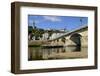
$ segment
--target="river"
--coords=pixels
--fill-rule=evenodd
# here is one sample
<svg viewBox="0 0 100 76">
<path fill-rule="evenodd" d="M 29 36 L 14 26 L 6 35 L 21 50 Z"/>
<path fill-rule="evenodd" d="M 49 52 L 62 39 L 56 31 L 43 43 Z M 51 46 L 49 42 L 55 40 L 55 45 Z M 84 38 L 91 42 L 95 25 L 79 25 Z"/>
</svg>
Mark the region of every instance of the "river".
<svg viewBox="0 0 100 76">
<path fill-rule="evenodd" d="M 83 58 L 87 58 L 88 56 L 88 48 L 86 47 L 65 47 L 53 48 L 49 48 L 35 47 L 28 47 L 28 59 L 29 61 L 36 60 L 47 60 L 60 59 L 72 59 Z"/>
</svg>

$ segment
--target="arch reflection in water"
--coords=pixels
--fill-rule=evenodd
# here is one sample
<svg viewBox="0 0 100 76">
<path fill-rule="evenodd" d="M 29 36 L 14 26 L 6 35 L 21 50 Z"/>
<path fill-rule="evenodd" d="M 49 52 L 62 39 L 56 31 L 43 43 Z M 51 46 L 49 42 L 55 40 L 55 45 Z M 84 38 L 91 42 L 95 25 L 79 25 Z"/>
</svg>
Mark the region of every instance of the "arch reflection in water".
<svg viewBox="0 0 100 76">
<path fill-rule="evenodd" d="M 35 48 L 33 47 L 29 47 L 28 52 L 28 58 L 29 62 L 31 60 L 45 60 L 58 59 L 68 59 L 81 58 L 87 58 L 88 57 L 87 48 L 88 47 L 77 47 L 73 46 L 75 47 L 67 47 L 53 48 L 45 48 L 39 47 Z"/>
</svg>

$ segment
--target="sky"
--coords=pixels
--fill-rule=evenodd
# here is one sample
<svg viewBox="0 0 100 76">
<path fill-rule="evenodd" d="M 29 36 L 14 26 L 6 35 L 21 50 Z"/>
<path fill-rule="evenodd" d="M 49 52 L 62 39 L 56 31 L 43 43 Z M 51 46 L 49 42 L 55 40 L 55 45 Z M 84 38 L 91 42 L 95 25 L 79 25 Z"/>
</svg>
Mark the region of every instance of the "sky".
<svg viewBox="0 0 100 76">
<path fill-rule="evenodd" d="M 69 31 L 73 30 L 80 27 L 88 25 L 88 17 L 82 17 L 68 16 L 55 16 L 51 15 L 53 16 L 47 15 L 28 15 L 28 24 L 29 26 L 33 26 L 33 22 L 34 22 L 36 27 L 38 28 L 47 29 L 54 29 L 58 30 L 65 29 Z"/>
</svg>

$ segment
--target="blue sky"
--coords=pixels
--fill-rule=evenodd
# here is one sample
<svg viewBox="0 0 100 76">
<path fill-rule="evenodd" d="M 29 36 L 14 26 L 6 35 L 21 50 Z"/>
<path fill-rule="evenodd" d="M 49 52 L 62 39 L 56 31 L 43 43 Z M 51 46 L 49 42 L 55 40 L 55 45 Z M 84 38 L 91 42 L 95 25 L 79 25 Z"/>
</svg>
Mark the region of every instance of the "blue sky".
<svg viewBox="0 0 100 76">
<path fill-rule="evenodd" d="M 33 26 L 33 22 L 35 22 L 35 26 L 38 28 L 47 29 L 55 29 L 59 30 L 62 29 L 66 29 L 70 31 L 71 30 L 78 28 L 82 26 L 88 25 L 88 17 L 82 17 L 68 16 L 57 16 L 43 15 L 28 15 L 28 24 L 29 26 Z"/>
</svg>

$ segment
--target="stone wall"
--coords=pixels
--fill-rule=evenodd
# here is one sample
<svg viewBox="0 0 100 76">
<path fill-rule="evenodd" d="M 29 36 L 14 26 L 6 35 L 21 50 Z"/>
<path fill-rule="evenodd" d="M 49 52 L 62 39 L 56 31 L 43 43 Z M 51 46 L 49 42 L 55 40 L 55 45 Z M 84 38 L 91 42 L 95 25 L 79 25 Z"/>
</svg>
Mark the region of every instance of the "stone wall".
<svg viewBox="0 0 100 76">
<path fill-rule="evenodd" d="M 81 39 L 81 46 L 83 47 L 87 47 L 88 45 L 88 29 L 87 28 L 85 29 L 74 33 L 77 33 L 81 35 L 82 36 Z M 66 46 L 71 45 L 73 45 L 71 46 L 76 45 L 72 40 L 70 40 L 71 35 L 65 37 L 66 39 L 65 47 Z"/>
</svg>

